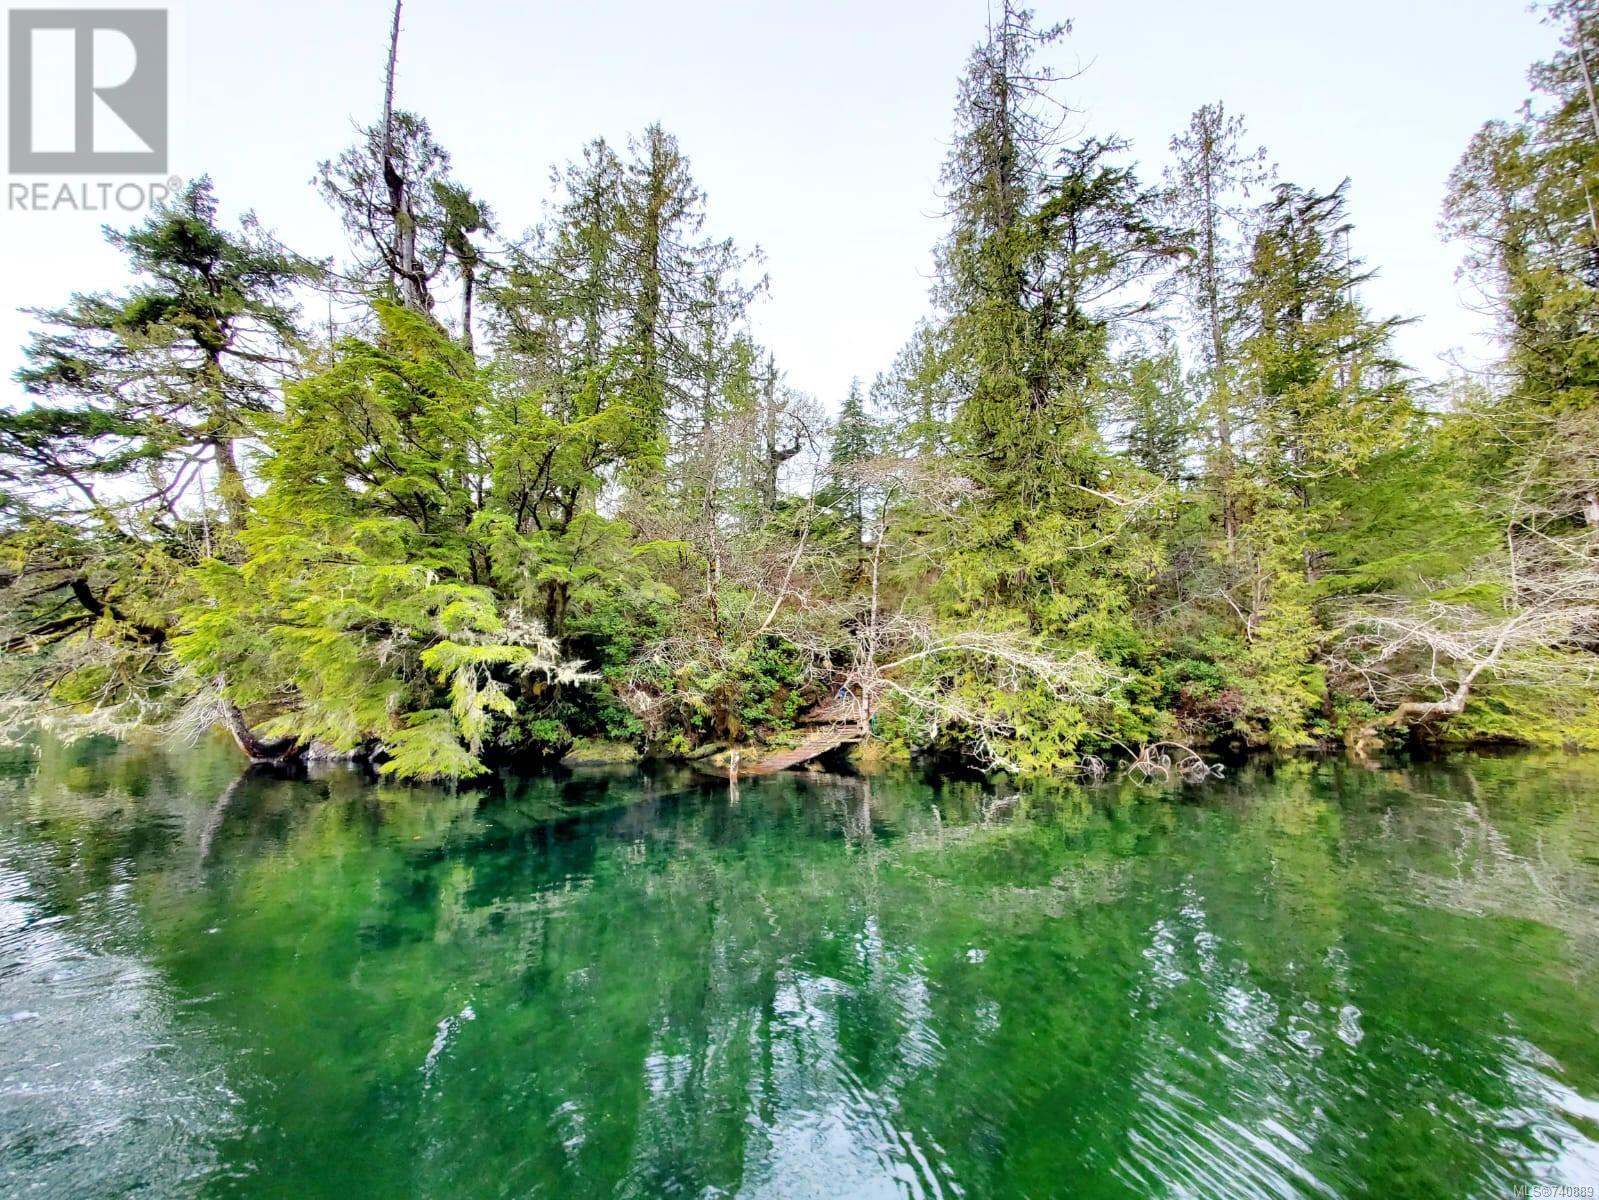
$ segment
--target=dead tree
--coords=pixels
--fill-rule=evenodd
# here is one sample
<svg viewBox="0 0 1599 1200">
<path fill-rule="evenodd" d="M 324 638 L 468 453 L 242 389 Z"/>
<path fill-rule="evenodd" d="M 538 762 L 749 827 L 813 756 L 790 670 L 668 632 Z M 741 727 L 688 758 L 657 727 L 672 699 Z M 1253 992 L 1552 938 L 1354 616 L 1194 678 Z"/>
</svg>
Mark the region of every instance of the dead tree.
<svg viewBox="0 0 1599 1200">
<path fill-rule="evenodd" d="M 1331 671 L 1383 712 L 1378 718 L 1348 731 L 1350 747 L 1363 751 L 1380 743 L 1386 732 L 1434 728 L 1463 713 L 1474 693 L 1488 681 L 1599 692 L 1599 658 L 1593 651 L 1599 632 L 1599 559 L 1593 534 L 1585 531 L 1563 537 L 1525 527 L 1508 532 L 1506 555 L 1482 566 L 1456 590 L 1469 591 L 1474 583 L 1499 591 L 1505 599 L 1496 607 L 1424 598 L 1367 597 L 1350 608 L 1328 658 Z"/>
<path fill-rule="evenodd" d="M 394 0 L 385 83 L 381 147 L 381 169 L 388 197 L 389 218 L 393 241 L 391 262 L 402 303 L 418 312 L 428 312 L 432 306 L 425 271 L 419 268 L 417 250 L 417 222 L 407 195 L 408 183 L 396 165 L 394 133 L 394 101 L 398 46 L 401 24 L 402 0 Z"/>
</svg>

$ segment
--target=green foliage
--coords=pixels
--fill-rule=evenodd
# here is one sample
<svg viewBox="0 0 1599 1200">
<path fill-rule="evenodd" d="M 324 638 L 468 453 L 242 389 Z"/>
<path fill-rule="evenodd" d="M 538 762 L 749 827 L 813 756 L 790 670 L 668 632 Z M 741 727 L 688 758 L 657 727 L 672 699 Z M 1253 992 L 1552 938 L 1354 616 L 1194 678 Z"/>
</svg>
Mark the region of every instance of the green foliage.
<svg viewBox="0 0 1599 1200">
<path fill-rule="evenodd" d="M 423 316 L 380 303 L 381 338 L 345 340 L 324 368 L 290 389 L 285 416 L 270 439 L 269 487 L 243 540 L 249 552 L 242 565 L 211 562 L 201 572 L 208 598 L 187 613 L 176 653 L 199 676 L 226 679 L 226 694 L 242 705 L 293 695 L 297 703 L 274 726 L 304 742 L 321 739 L 342 752 L 376 742 L 388 757 L 383 769 L 403 777 L 478 774 L 479 756 L 497 723 L 523 715 L 517 700 L 535 674 L 569 685 L 580 681 L 576 664 L 561 662 L 556 642 L 523 611 L 554 578 L 568 588 L 583 576 L 577 549 L 585 536 L 520 538 L 491 504 L 505 475 L 516 477 L 523 461 L 494 443 L 496 397 L 485 374 Z"/>
<path fill-rule="evenodd" d="M 1579 686 L 1561 694 L 1546 687 L 1511 683 L 1489 688 L 1441 733 L 1444 740 L 1459 744 L 1497 743 L 1577 750 L 1599 750 L 1599 700 Z"/>
<path fill-rule="evenodd" d="M 1164 189 L 1146 185 L 1121 138 L 1078 129 L 1051 62 L 1066 34 L 1004 0 L 961 78 L 944 180 L 949 219 L 930 312 L 868 390 L 853 383 L 833 418 L 795 389 L 752 331 L 752 256 L 707 231 L 706 201 L 675 138 L 656 125 L 619 147 L 597 139 L 563 170 L 543 222 L 504 243 L 494 211 L 458 178 L 423 118 L 400 111 L 320 169 L 318 183 L 351 235 L 352 260 L 315 271 L 246 222 L 230 233 L 205 179 L 135 230 L 110 235 L 136 277 L 133 288 L 44 311 L 19 380 L 35 402 L 0 416 L 0 678 L 14 695 L 0 732 L 41 715 L 103 729 L 220 717 L 255 757 L 275 761 L 317 748 L 362 753 L 400 779 L 476 777 L 516 755 L 557 757 L 578 741 L 623 741 L 666 754 L 786 736 L 821 701 L 898 753 L 950 751 L 1021 772 L 1069 771 L 1161 741 L 1294 749 L 1446 736 L 1592 744 L 1599 611 L 1591 569 L 1599 520 L 1598 134 L 1583 61 L 1599 57 L 1599 25 L 1587 0 L 1550 7 L 1562 39 L 1521 118 L 1483 127 L 1453 175 L 1446 219 L 1503 325 L 1503 388 L 1457 380 L 1428 389 L 1392 353 L 1397 320 L 1369 313 L 1346 182 L 1325 190 L 1277 182 L 1221 104 L 1203 105 L 1176 139 Z M 290 289 L 324 283 L 343 306 L 353 279 L 364 301 L 317 345 L 302 341 Z"/>
<path fill-rule="evenodd" d="M 1152 353 L 1138 349 L 1123 357 L 1109 383 L 1126 427 L 1123 442 L 1126 455 L 1138 468 L 1168 483 L 1176 483 L 1183 474 L 1193 419 L 1183 374 L 1181 356 L 1174 338 L 1168 334 Z"/>
<path fill-rule="evenodd" d="M 50 508 L 108 519 L 113 509 L 172 514 L 197 483 L 197 461 L 215 463 L 220 497 L 232 522 L 240 523 L 247 498 L 234 444 L 256 432 L 270 407 L 274 372 L 283 369 L 298 338 L 289 287 L 311 273 L 308 265 L 283 252 L 249 219 L 237 235 L 221 229 L 210 180 L 201 177 L 131 232 L 107 234 L 112 246 L 123 253 L 138 282 L 123 295 L 75 295 L 67 308 L 34 311 L 46 327 L 32 339 L 17 379 L 38 404 L 0 421 L 0 479 L 25 495 L 50 496 Z M 130 485 L 136 498 L 111 495 Z M 129 477 L 140 470 L 146 477 L 135 484 Z"/>
</svg>

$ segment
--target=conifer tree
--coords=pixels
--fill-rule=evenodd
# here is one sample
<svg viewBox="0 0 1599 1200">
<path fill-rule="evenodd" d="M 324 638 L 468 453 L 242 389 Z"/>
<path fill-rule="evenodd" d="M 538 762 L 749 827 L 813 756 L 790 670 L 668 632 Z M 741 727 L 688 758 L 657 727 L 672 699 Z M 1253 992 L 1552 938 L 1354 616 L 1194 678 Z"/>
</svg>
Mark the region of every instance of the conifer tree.
<svg viewBox="0 0 1599 1200">
<path fill-rule="evenodd" d="M 930 459 L 945 454 L 949 450 L 951 425 L 958 400 L 959 377 L 952 366 L 948 324 L 924 319 L 897 354 L 891 367 L 874 378 L 870 393 L 872 409 L 890 419 L 890 448 L 896 452 Z"/>
<path fill-rule="evenodd" d="M 412 113 L 393 109 L 380 123 L 359 130 L 358 141 L 334 159 L 321 162 L 314 183 L 342 220 L 355 257 L 348 272 L 352 283 L 363 293 L 391 298 L 419 312 L 431 312 L 440 279 L 456 260 L 451 244 L 453 235 L 461 228 L 459 210 L 452 213 L 448 200 L 458 195 L 451 181 L 449 155 L 435 139 L 425 119 Z"/>
<path fill-rule="evenodd" d="M 1250 395 L 1244 411 L 1251 432 L 1253 472 L 1290 494 L 1300 508 L 1314 507 L 1320 481 L 1356 470 L 1378 452 L 1394 444 L 1407 415 L 1408 384 L 1390 346 L 1399 318 L 1373 320 L 1361 308 L 1357 292 L 1370 276 L 1350 250 L 1346 182 L 1323 194 L 1284 183 L 1261 212 L 1243 295 L 1245 338 L 1243 351 Z M 1315 576 L 1314 561 L 1306 563 L 1307 574 Z"/>
<path fill-rule="evenodd" d="M 382 118 L 317 176 L 355 251 L 346 275 L 312 272 L 251 222 L 226 231 L 205 180 L 115 242 L 135 270 L 133 287 L 46 312 L 19 379 L 33 402 L 0 417 L 0 735 L 45 716 L 83 730 L 226 727 L 258 761 L 355 752 L 400 778 L 470 778 L 518 755 L 557 756 L 577 738 L 612 736 L 670 755 L 784 736 L 807 709 L 845 694 L 890 752 L 955 751 L 988 768 L 1096 773 L 1114 756 L 1156 773 L 1172 742 L 1292 748 L 1452 735 L 1598 745 L 1599 467 L 1599 11 L 1592 0 L 1557 0 L 1543 9 L 1560 45 L 1532 74 L 1534 98 L 1516 119 L 1486 124 L 1455 170 L 1445 219 L 1501 325 L 1503 369 L 1424 394 L 1391 350 L 1396 324 L 1367 312 L 1347 193 L 1281 185 L 1250 210 L 1265 164 L 1220 102 L 1201 107 L 1177 139 L 1165 190 L 1145 185 L 1123 140 L 1081 130 L 1050 63 L 1067 31 L 1002 0 L 959 83 L 932 310 L 867 390 L 853 382 L 832 426 L 755 334 L 756 258 L 709 230 L 708 205 L 679 142 L 657 124 L 618 147 L 597 139 L 555 176 L 556 196 L 529 232 L 505 243 L 491 206 L 454 178 L 424 119 L 394 107 L 401 4 L 394 2 Z M 360 317 L 310 352 L 297 336 L 293 289 L 305 283 Z"/>
<path fill-rule="evenodd" d="M 1123 357 L 1108 385 L 1118 394 L 1120 417 L 1126 424 L 1124 440 L 1126 455 L 1136 466 L 1167 483 L 1176 484 L 1183 475 L 1192 421 L 1182 363 L 1174 338 L 1168 333 L 1152 348 L 1138 347 Z"/>
<path fill-rule="evenodd" d="M 865 486 L 858 478 L 851 478 L 850 469 L 872 457 L 876 450 L 876 428 L 866 411 L 862 387 L 858 379 L 852 381 L 833 428 L 830 452 L 832 482 L 829 488 L 829 503 L 839 515 L 844 529 L 854 545 L 859 545 L 865 529 Z"/>
<path fill-rule="evenodd" d="M 1512 384 L 1494 430 L 1485 431 L 1503 469 L 1522 459 L 1521 449 L 1533 442 L 1548 449 L 1545 485 L 1562 495 L 1557 504 L 1599 530 L 1599 488 L 1591 486 L 1591 474 L 1563 448 L 1599 439 L 1599 291 L 1599 109 L 1594 74 L 1599 57 L 1599 13 L 1585 0 L 1562 0 L 1545 8 L 1546 21 L 1562 35 L 1559 51 L 1529 73 L 1536 96 L 1518 122 L 1490 121 L 1474 138 L 1451 178 L 1445 227 L 1468 248 L 1463 269 L 1488 300 L 1506 346 Z"/>
<path fill-rule="evenodd" d="M 1408 380 L 1389 348 L 1398 319 L 1372 320 L 1359 303 L 1359 287 L 1369 276 L 1351 250 L 1345 183 L 1324 194 L 1283 183 L 1260 212 L 1242 296 L 1244 339 L 1240 348 L 1241 414 L 1248 434 L 1247 480 L 1239 483 L 1240 553 L 1245 565 L 1233 604 L 1244 616 L 1246 693 L 1265 726 L 1267 740 L 1280 749 L 1304 741 L 1307 713 L 1330 702 L 1317 658 L 1326 632 L 1317 614 L 1317 598 L 1327 595 L 1325 536 L 1341 505 L 1340 482 L 1358 475 L 1377 457 L 1398 448 L 1411 422 Z"/>
<path fill-rule="evenodd" d="M 383 771 L 405 777 L 460 777 L 482 773 L 484 751 L 508 735 L 530 738 L 525 722 L 551 702 L 538 681 L 574 685 L 587 679 L 581 664 L 562 655 L 537 606 L 552 579 L 570 586 L 583 577 L 582 565 L 536 530 L 538 502 L 525 491 L 544 469 L 570 455 L 582 462 L 582 430 L 553 428 L 503 407 L 517 399 L 496 393 L 492 371 L 481 368 L 425 315 L 379 301 L 379 337 L 345 339 L 333 349 L 320 370 L 288 388 L 288 412 L 270 438 L 269 487 L 256 523 L 243 536 L 250 554 L 241 565 L 213 561 L 200 573 L 205 596 L 185 613 L 178 659 L 200 679 L 217 680 L 225 703 L 243 711 L 264 704 L 277 710 L 263 732 L 302 752 L 318 741 L 338 752 L 378 752 Z M 606 538 L 604 523 L 596 520 L 583 538 L 591 552 Z M 534 511 L 535 533 L 523 533 L 515 514 Z"/>
<path fill-rule="evenodd" d="M 67 307 L 33 312 L 45 325 L 24 351 L 28 361 L 16 377 L 36 403 L 19 413 L 0 415 L 0 455 L 13 497 L 42 501 L 59 490 L 54 512 L 103 516 L 115 511 L 161 514 L 172 521 L 209 477 L 229 523 L 242 527 L 250 498 L 239 445 L 258 433 L 259 420 L 272 409 L 274 385 L 291 363 L 298 336 L 290 286 L 307 274 L 307 267 L 278 248 L 249 217 L 237 234 L 219 227 L 212 184 L 202 177 L 136 229 L 107 233 L 108 242 L 125 254 L 137 282 L 122 295 L 75 295 Z"/>
<path fill-rule="evenodd" d="M 1205 398 L 1205 415 L 1215 434 L 1210 473 L 1220 500 L 1221 520 L 1229 559 L 1234 553 L 1238 524 L 1237 501 L 1232 492 L 1236 456 L 1232 391 L 1236 368 L 1236 302 L 1242 255 L 1242 203 L 1267 177 L 1264 149 L 1243 149 L 1244 123 L 1218 103 L 1196 109 L 1186 130 L 1170 142 L 1177 163 L 1167 172 L 1172 218 L 1193 241 L 1191 253 L 1179 269 L 1187 305 L 1196 328 Z"/>
<path fill-rule="evenodd" d="M 66 307 L 34 313 L 45 324 L 25 350 L 27 363 L 16 375 L 33 404 L 0 416 L 0 582 L 4 590 L 0 638 L 11 657 L 8 690 L 19 714 L 87 713 L 91 728 L 118 729 L 163 719 L 181 697 L 165 657 L 178 605 L 191 593 L 188 568 L 211 555 L 235 556 L 252 508 L 244 445 L 260 437 L 275 406 L 275 384 L 292 367 L 299 341 L 290 287 L 310 274 L 308 265 L 279 248 L 250 217 L 236 233 L 221 227 L 210 181 L 200 178 L 136 228 L 106 235 L 125 256 L 136 281 L 122 294 L 76 294 Z"/>
<path fill-rule="evenodd" d="M 1064 110 L 1051 91 L 1057 76 L 1035 60 L 1066 33 L 1065 26 L 1035 30 L 1030 15 L 1007 5 L 988 40 L 973 53 L 958 96 L 956 140 L 945 169 L 952 229 L 940 251 L 939 300 L 947 312 L 947 358 L 959 399 L 951 434 L 962 466 L 984 491 L 970 508 L 943 581 L 961 620 L 1018 624 L 1032 635 L 1095 656 L 1125 658 L 1138 642 L 1128 623 L 1130 601 L 1150 577 L 1157 549 L 1137 521 L 1149 501 L 1105 447 L 1098 429 L 1115 343 L 1129 320 L 1152 310 L 1158 301 L 1155 276 L 1179 247 L 1161 221 L 1156 197 L 1120 159 L 1127 148 L 1119 139 L 1086 137 L 1067 143 L 1058 135 Z M 1139 737 L 1123 712 L 1089 715 L 1048 695 L 974 676 L 970 685 L 986 704 L 1008 707 L 1028 749 L 1015 748 L 1019 761 L 1075 758 L 1080 745 L 1115 728 Z"/>
</svg>

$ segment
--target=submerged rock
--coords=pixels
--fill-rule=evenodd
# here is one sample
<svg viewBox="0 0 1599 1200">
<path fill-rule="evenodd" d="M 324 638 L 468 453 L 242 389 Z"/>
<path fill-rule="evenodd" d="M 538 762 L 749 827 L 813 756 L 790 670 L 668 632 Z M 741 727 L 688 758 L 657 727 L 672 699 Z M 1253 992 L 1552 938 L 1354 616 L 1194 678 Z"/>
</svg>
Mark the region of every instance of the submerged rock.
<svg viewBox="0 0 1599 1200">
<path fill-rule="evenodd" d="M 569 752 L 560 759 L 561 765 L 567 767 L 625 765 L 637 762 L 640 756 L 634 747 L 626 743 L 597 740 L 583 739 L 575 743 Z"/>
</svg>

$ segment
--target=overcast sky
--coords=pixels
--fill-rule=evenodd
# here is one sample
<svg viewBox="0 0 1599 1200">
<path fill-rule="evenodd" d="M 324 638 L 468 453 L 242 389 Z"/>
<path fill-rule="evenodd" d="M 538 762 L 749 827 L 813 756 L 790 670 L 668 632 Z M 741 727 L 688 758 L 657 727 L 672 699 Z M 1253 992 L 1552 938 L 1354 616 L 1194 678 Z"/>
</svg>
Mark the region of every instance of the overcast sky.
<svg viewBox="0 0 1599 1200">
<path fill-rule="evenodd" d="M 406 0 L 397 103 L 424 114 L 454 158 L 458 176 L 492 204 L 507 230 L 532 224 L 549 192 L 549 171 L 597 134 L 619 142 L 656 119 L 678 136 L 709 199 L 713 231 L 763 248 L 773 287 L 757 325 L 794 384 L 835 405 L 850 379 L 884 369 L 927 305 L 931 247 L 939 235 L 937 173 L 947 146 L 956 79 L 987 18 L 984 0 L 507 0 Z M 1436 231 L 1446 176 L 1482 120 L 1512 114 L 1526 93 L 1525 68 L 1552 46 L 1552 35 L 1519 0 L 1348 0 L 1336 7 L 1234 0 L 1083 0 L 1037 4 L 1041 19 L 1075 22 L 1061 65 L 1087 67 L 1064 91 L 1090 132 L 1128 137 L 1149 178 L 1158 177 L 1169 139 L 1197 105 L 1219 99 L 1244 118 L 1286 178 L 1323 189 L 1351 176 L 1356 251 L 1381 273 L 1367 294 L 1374 310 L 1420 318 L 1401 334 L 1401 349 L 1419 371 L 1441 374 L 1439 356 L 1458 346 L 1480 355 L 1480 321 L 1463 307 L 1454 276 L 1458 254 Z M 352 120 L 377 118 L 390 0 L 181 0 L 173 5 L 172 172 L 185 178 L 210 173 L 230 221 L 248 207 L 298 251 L 320 256 L 341 250 L 341 233 L 308 184 L 316 164 L 351 141 Z M 31 322 L 15 309 L 61 302 L 70 291 L 116 286 L 124 277 L 92 214 L 0 212 L 0 363 L 8 380 Z"/>
</svg>

